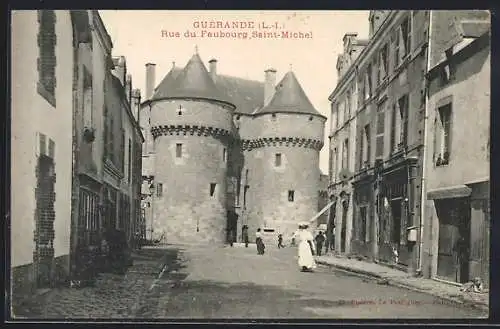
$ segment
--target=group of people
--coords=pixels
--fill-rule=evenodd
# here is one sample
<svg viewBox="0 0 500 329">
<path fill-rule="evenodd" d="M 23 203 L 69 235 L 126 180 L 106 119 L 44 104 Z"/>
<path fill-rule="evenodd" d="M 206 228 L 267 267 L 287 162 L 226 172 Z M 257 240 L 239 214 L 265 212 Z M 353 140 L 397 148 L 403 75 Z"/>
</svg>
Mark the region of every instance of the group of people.
<svg viewBox="0 0 500 329">
<path fill-rule="evenodd" d="M 312 272 L 316 267 L 316 263 L 313 256 L 316 255 L 321 256 L 322 251 L 326 238 L 322 231 L 321 231 L 314 237 L 312 233 L 308 230 L 309 224 L 304 222 L 299 224 L 299 228 L 292 237 L 293 244 L 298 244 L 298 261 L 299 269 L 304 272 Z M 256 239 L 257 255 L 264 255 L 265 251 L 265 246 L 261 229 L 258 227 L 256 234 Z M 249 241 L 248 226 L 244 224 L 242 231 L 242 237 L 246 247 L 248 247 Z M 278 234 L 278 248 L 280 249 L 285 247 L 283 243 L 283 234 Z M 327 242 L 327 250 L 329 244 Z"/>
</svg>

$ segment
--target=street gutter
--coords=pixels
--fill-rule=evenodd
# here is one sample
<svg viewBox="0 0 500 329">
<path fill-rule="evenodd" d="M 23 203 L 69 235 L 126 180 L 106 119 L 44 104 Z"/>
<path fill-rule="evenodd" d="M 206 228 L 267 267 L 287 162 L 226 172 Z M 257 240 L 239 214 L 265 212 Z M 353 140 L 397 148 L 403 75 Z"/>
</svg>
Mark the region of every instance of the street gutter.
<svg viewBox="0 0 500 329">
<path fill-rule="evenodd" d="M 423 293 L 437 297 L 443 300 L 461 305 L 468 306 L 478 309 L 482 311 L 489 311 L 489 305 L 480 302 L 476 302 L 465 300 L 462 295 L 458 294 L 455 296 L 451 296 L 447 294 L 439 294 L 426 289 L 402 282 L 397 279 L 386 276 L 368 271 L 358 269 L 354 269 L 346 266 L 339 265 L 317 260 L 317 264 L 329 267 L 333 267 L 359 276 L 373 279 L 384 280 L 384 284 Z"/>
</svg>

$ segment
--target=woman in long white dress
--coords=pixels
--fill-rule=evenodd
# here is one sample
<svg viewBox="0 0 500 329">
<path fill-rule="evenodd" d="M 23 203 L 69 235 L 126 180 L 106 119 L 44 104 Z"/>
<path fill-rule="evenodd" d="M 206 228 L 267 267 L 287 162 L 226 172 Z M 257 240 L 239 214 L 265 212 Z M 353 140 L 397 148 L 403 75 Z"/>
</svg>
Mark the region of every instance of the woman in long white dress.
<svg viewBox="0 0 500 329">
<path fill-rule="evenodd" d="M 307 230 L 308 224 L 302 222 L 299 226 L 299 230 L 295 233 L 294 237 L 298 243 L 298 263 L 300 271 L 311 271 L 316 268 L 316 263 L 313 257 L 313 251 L 315 254 L 314 236 Z"/>
</svg>

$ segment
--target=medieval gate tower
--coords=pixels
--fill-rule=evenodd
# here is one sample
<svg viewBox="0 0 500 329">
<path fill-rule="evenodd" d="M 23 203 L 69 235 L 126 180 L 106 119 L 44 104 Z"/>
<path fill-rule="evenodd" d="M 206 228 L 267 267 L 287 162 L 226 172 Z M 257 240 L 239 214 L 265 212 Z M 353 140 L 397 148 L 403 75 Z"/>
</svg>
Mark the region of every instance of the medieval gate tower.
<svg viewBox="0 0 500 329">
<path fill-rule="evenodd" d="M 265 228 L 287 236 L 297 229 L 297 222 L 309 220 L 317 213 L 320 186 L 319 153 L 323 145 L 324 126 L 326 118 L 315 110 L 292 71 L 288 71 L 276 87 L 275 78 L 276 70 L 267 69 L 265 83 L 217 74 L 215 60 L 210 61 L 210 72 L 206 68 L 197 52 L 182 69 L 174 66 L 149 96 L 142 106 L 142 128 L 153 136 L 145 148 L 149 154 L 143 155 L 143 159 L 148 158 L 152 163 L 146 165 L 149 181 L 153 176 L 152 211 L 151 225 L 155 232 L 163 232 L 168 243 L 187 243 L 194 242 L 222 244 L 226 241 L 228 229 L 236 231 L 239 238 L 242 225 L 249 225 L 251 240 L 257 228 Z M 231 223 L 230 214 L 234 214 L 237 223 Z M 146 76 L 147 85 L 155 84 Z"/>
</svg>

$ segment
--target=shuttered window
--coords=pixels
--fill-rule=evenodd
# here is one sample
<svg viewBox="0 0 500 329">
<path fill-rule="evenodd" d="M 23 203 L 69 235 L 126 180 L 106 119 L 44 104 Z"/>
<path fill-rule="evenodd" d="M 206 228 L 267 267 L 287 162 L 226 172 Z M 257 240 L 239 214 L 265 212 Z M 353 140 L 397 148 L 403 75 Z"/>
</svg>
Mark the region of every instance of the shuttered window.
<svg viewBox="0 0 500 329">
<path fill-rule="evenodd" d="M 364 168 L 364 147 L 365 149 L 364 140 L 364 132 L 360 130 L 358 135 L 359 137 L 359 143 L 358 147 L 359 151 L 358 158 L 359 156 L 359 169 Z"/>
<path fill-rule="evenodd" d="M 384 153 L 384 140 L 385 118 L 385 101 L 381 104 L 380 104 L 378 109 L 377 116 L 376 142 L 375 159 L 383 159 Z"/>
<path fill-rule="evenodd" d="M 403 147 L 407 146 L 408 144 L 408 119 L 409 109 L 408 94 L 406 94 L 399 99 L 398 102 L 400 112 L 401 124 L 401 143 Z"/>
<path fill-rule="evenodd" d="M 397 109 L 396 104 L 393 104 L 391 113 L 391 117 L 390 140 L 390 152 L 391 154 L 395 152 L 396 148 L 396 127 L 397 117 L 400 115 L 397 113 Z"/>
<path fill-rule="evenodd" d="M 51 105 L 55 106 L 56 70 L 56 55 L 55 51 L 56 43 L 56 15 L 54 10 L 38 10 L 38 21 L 39 25 L 38 38 L 38 45 L 39 49 L 38 60 L 38 93 L 47 100 Z"/>
<path fill-rule="evenodd" d="M 363 136 L 365 141 L 366 147 L 364 158 L 365 165 L 369 167 L 370 162 L 371 158 L 371 137 L 370 126 L 369 124 L 364 127 L 364 132 Z"/>
</svg>

